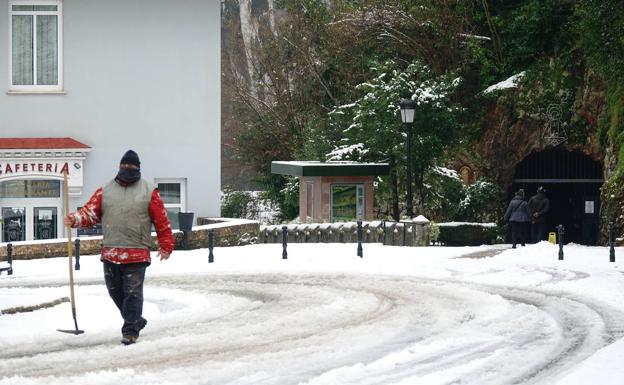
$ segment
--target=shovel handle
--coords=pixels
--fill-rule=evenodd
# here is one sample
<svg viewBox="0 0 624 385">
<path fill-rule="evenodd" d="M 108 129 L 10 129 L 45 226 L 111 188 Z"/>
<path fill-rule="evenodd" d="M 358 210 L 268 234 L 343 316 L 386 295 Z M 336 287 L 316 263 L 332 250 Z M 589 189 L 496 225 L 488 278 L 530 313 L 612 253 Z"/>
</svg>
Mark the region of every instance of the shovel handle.
<svg viewBox="0 0 624 385">
<path fill-rule="evenodd" d="M 70 300 L 72 309 L 72 313 L 75 319 L 76 318 L 75 313 L 74 281 L 73 277 L 72 250 L 71 231 L 71 227 L 67 225 L 67 249 L 69 269 L 70 293 Z M 68 175 L 67 171 L 64 171 L 63 176 L 63 189 L 64 211 L 64 218 L 69 214 L 68 184 Z"/>
</svg>

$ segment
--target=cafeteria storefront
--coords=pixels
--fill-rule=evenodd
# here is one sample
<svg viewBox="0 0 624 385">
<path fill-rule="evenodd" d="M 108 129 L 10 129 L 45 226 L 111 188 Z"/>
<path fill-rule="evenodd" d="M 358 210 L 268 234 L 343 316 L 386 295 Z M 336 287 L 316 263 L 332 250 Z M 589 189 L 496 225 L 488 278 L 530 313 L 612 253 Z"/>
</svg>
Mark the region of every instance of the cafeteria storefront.
<svg viewBox="0 0 624 385">
<path fill-rule="evenodd" d="M 63 212 L 63 177 L 66 172 L 68 176 L 68 196 L 78 196 L 82 195 L 83 179 L 83 164 L 90 147 L 70 138 L 0 138 L 0 242 L 12 242 L 30 240 L 42 240 L 56 238 L 65 236 L 62 222 Z"/>
</svg>

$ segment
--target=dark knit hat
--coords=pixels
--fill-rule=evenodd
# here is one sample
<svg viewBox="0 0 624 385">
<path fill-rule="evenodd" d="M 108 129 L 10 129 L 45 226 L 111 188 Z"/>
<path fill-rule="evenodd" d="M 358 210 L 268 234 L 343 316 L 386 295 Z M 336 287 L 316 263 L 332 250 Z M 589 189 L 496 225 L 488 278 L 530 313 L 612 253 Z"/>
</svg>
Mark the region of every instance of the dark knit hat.
<svg viewBox="0 0 624 385">
<path fill-rule="evenodd" d="M 120 161 L 120 164 L 131 164 L 140 167 L 140 162 L 138 154 L 134 151 L 132 150 L 128 150 L 123 156 Z"/>
</svg>

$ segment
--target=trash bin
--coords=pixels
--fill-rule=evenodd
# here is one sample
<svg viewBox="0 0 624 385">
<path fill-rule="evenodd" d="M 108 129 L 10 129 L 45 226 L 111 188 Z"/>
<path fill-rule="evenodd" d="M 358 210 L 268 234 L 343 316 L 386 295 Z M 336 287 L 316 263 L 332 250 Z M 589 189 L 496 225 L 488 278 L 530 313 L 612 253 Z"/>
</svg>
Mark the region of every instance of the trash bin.
<svg viewBox="0 0 624 385">
<path fill-rule="evenodd" d="M 182 245 L 182 249 L 187 250 L 188 248 L 188 244 L 189 232 L 191 232 L 193 224 L 194 213 L 190 212 L 179 212 L 178 215 L 179 224 L 179 228 L 183 233 Z"/>
<path fill-rule="evenodd" d="M 179 212 L 178 214 L 179 226 L 179 230 L 186 232 L 192 230 L 194 214 L 193 212 Z"/>
<path fill-rule="evenodd" d="M 548 237 L 548 241 L 553 244 L 557 244 L 556 233 L 554 232 L 549 232 Z"/>
</svg>

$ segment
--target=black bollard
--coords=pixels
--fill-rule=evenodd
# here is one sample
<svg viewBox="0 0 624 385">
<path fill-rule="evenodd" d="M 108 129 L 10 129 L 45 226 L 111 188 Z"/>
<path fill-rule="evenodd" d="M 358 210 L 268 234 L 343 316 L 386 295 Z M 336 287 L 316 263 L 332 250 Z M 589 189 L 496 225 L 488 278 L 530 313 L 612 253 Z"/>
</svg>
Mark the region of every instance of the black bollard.
<svg viewBox="0 0 624 385">
<path fill-rule="evenodd" d="M 403 223 L 403 238 L 402 245 L 405 246 L 406 246 L 407 227 L 407 223 Z"/>
<path fill-rule="evenodd" d="M 9 265 L 9 267 L 7 271 L 7 275 L 12 275 L 13 273 L 12 265 L 13 261 L 13 255 L 12 257 L 13 251 L 13 247 L 12 243 L 8 243 L 7 248 L 7 261 Z"/>
<path fill-rule="evenodd" d="M 386 220 L 382 221 L 383 236 L 383 240 L 382 244 L 385 245 L 386 245 Z"/>
<path fill-rule="evenodd" d="M 564 230 L 564 226 L 561 224 L 556 227 L 557 229 L 558 234 L 557 238 L 559 247 L 558 259 L 560 260 L 564 260 L 563 245 Z"/>
<path fill-rule="evenodd" d="M 357 240 L 358 244 L 357 249 L 357 255 L 361 258 L 363 258 L 363 251 L 362 242 L 363 236 L 362 225 L 362 221 L 358 219 L 357 224 Z"/>
<path fill-rule="evenodd" d="M 80 270 L 80 240 L 81 239 L 77 238 L 75 240 L 75 267 L 74 265 L 75 270 Z"/>
<path fill-rule="evenodd" d="M 208 245 L 209 253 L 208 262 L 213 264 L 214 260 L 213 250 L 214 246 L 214 229 L 209 229 L 208 232 Z"/>
<path fill-rule="evenodd" d="M 287 249 L 288 231 L 287 226 L 282 226 L 282 244 L 283 248 L 282 259 L 287 259 Z"/>
<path fill-rule="evenodd" d="M 611 221 L 608 225 L 608 240 L 610 248 L 609 250 L 610 262 L 615 262 L 614 238 L 614 225 Z"/>
</svg>

